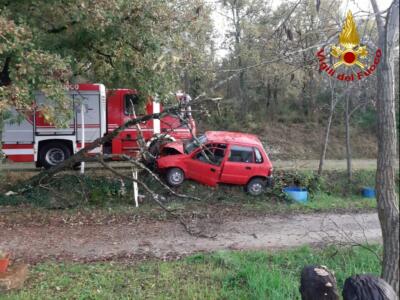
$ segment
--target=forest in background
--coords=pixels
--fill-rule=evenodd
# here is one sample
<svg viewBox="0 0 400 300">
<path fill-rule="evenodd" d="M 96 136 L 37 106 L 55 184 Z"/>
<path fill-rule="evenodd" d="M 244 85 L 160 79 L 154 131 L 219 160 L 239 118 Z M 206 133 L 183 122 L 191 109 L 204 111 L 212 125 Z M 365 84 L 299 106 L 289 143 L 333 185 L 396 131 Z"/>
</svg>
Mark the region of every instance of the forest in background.
<svg viewBox="0 0 400 300">
<path fill-rule="evenodd" d="M 109 88 L 137 88 L 143 96 L 158 94 L 165 104 L 175 101 L 173 91 L 184 90 L 194 97 L 204 93 L 214 99 L 221 100 L 204 102 L 200 110 L 194 113 L 201 129 L 236 130 L 258 133 L 271 146 L 271 153 L 278 153 L 277 158 L 315 158 L 321 146 L 314 142 L 316 138 L 322 141 L 330 115 L 332 115 L 332 148 L 328 148 L 328 158 L 343 158 L 347 131 L 357 157 L 374 157 L 376 152 L 375 134 L 377 125 L 376 110 L 376 74 L 363 80 L 348 83 L 330 79 L 326 74 L 319 71 L 316 53 L 319 48 L 337 44 L 346 17 L 346 1 L 288 1 L 278 5 L 266 0 L 214 0 L 173 1 L 83 0 L 20 1 L 0 0 L 0 111 L 2 120 L 7 119 L 11 107 L 25 109 L 29 107 L 35 91 L 42 90 L 55 104 L 42 110 L 49 119 L 62 124 L 68 117 L 63 90 L 66 84 L 80 82 L 102 82 Z M 377 29 L 372 13 L 357 11 L 354 16 L 362 44 L 367 46 L 370 52 L 365 64 L 370 65 L 377 47 Z M 221 19 L 226 29 L 223 35 L 218 36 Z M 222 46 L 224 55 L 218 55 Z M 395 85 L 398 92 L 398 77 Z M 286 148 L 290 155 L 284 155 Z M 397 91 L 397 109 L 399 100 Z"/>
</svg>

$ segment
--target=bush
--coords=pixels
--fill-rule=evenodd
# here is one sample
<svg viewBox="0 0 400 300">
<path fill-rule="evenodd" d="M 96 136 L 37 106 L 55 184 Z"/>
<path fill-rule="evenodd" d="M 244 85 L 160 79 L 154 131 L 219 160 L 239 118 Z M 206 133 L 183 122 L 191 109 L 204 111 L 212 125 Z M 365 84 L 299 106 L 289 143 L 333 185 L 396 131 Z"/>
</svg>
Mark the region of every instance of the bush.
<svg viewBox="0 0 400 300">
<path fill-rule="evenodd" d="M 324 184 L 325 178 L 317 176 L 314 172 L 308 171 L 301 172 L 295 171 L 281 171 L 274 174 L 274 186 L 266 192 L 271 196 L 274 196 L 280 198 L 285 198 L 285 194 L 282 192 L 283 188 L 291 186 L 297 186 L 307 188 L 308 192 L 312 195 L 324 189 Z"/>
</svg>

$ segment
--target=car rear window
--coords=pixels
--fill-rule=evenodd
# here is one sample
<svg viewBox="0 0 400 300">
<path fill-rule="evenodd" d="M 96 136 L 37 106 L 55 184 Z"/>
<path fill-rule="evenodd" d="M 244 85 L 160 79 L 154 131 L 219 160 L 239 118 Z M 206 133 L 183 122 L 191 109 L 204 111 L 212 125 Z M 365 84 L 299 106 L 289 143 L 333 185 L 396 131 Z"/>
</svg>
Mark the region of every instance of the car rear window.
<svg viewBox="0 0 400 300">
<path fill-rule="evenodd" d="M 228 161 L 233 162 L 235 162 L 254 163 L 254 151 L 252 147 L 239 146 L 233 145 L 230 150 L 230 155 Z"/>
<path fill-rule="evenodd" d="M 263 163 L 263 158 L 261 152 L 258 150 L 260 149 L 254 148 L 255 156 L 255 162 L 258 163 Z"/>
</svg>

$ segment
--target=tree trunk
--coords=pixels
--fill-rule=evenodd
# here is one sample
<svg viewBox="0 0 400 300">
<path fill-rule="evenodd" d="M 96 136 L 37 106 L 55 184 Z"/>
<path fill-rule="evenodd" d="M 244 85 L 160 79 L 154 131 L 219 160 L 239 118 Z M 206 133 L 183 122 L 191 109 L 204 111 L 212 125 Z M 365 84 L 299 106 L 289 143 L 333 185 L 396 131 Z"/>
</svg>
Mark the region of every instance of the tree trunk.
<svg viewBox="0 0 400 300">
<path fill-rule="evenodd" d="M 316 122 L 317 120 L 317 114 L 312 110 L 316 107 L 315 100 L 315 93 L 314 93 L 316 89 L 314 79 L 314 71 L 311 67 L 308 72 L 308 85 L 309 93 L 308 98 L 309 96 L 308 104 L 309 108 L 308 109 L 309 120 L 313 122 Z"/>
<path fill-rule="evenodd" d="M 334 109 L 331 109 L 330 112 L 326 129 L 324 141 L 321 153 L 318 171 L 318 175 L 322 175 L 323 167 L 327 149 L 328 144 L 331 125 L 334 112 Z"/>
<path fill-rule="evenodd" d="M 384 252 L 382 276 L 387 282 L 391 284 L 398 294 L 399 291 L 399 209 L 397 205 L 398 201 L 395 189 L 396 142 L 396 134 L 393 80 L 393 72 L 388 67 L 387 63 L 380 65 L 381 71 L 378 77 L 378 156 L 376 182 L 378 209 L 382 230 L 384 246 Z"/>
<path fill-rule="evenodd" d="M 243 112 L 244 115 L 246 115 L 248 111 L 248 103 L 247 103 L 244 91 L 245 87 L 244 75 L 244 71 L 240 71 L 239 78 L 239 97 L 242 104 Z M 239 68 L 242 68 L 242 65 L 241 58 L 239 58 Z"/>
<path fill-rule="evenodd" d="M 346 95 L 345 112 L 345 129 L 346 149 L 347 170 L 348 183 L 350 187 L 350 185 L 352 181 L 352 156 L 351 152 L 350 135 L 350 113 L 349 108 L 350 94 Z"/>
<path fill-rule="evenodd" d="M 320 176 L 322 175 L 323 167 L 324 162 L 328 145 L 329 139 L 330 130 L 333 117 L 335 108 L 338 101 L 335 97 L 335 90 L 331 80 L 329 80 L 331 92 L 330 108 L 330 112 L 325 133 L 324 143 L 323 144 L 319 163 L 318 174 Z"/>
<path fill-rule="evenodd" d="M 269 111 L 270 104 L 271 100 L 271 85 L 269 80 L 268 80 L 266 88 L 267 89 L 266 92 L 266 99 L 265 114 L 268 115 Z"/>
<path fill-rule="evenodd" d="M 247 103 L 244 91 L 245 91 L 245 83 L 242 57 L 241 44 L 241 29 L 240 2 L 234 1 L 231 5 L 232 19 L 234 23 L 235 29 L 235 52 L 237 59 L 237 66 L 239 70 L 239 74 L 238 78 L 239 82 L 238 88 L 239 96 L 239 101 L 242 106 L 242 113 L 243 115 L 247 114 L 248 108 L 248 103 Z"/>
<path fill-rule="evenodd" d="M 191 93 L 190 88 L 190 81 L 188 69 L 186 68 L 184 71 L 184 93 L 189 94 Z"/>
<path fill-rule="evenodd" d="M 308 120 L 309 113 L 309 109 L 307 95 L 306 93 L 307 89 L 307 85 L 306 80 L 304 77 L 302 84 L 301 92 L 302 102 L 302 107 L 304 115 Z"/>
<path fill-rule="evenodd" d="M 394 289 L 397 294 L 399 294 L 399 212 L 397 195 L 395 189 L 395 185 L 396 143 L 395 95 L 394 82 L 394 60 L 393 53 L 394 43 L 398 34 L 399 14 L 399 0 L 395 0 L 388 11 L 387 19 L 385 24 L 377 5 L 376 0 L 371 1 L 375 14 L 378 30 L 378 45 L 382 51 L 382 55 L 380 64 L 377 69 L 378 119 L 378 157 L 376 179 L 376 184 L 378 208 L 378 213 L 382 229 L 383 243 L 383 257 L 382 276 Z"/>
</svg>

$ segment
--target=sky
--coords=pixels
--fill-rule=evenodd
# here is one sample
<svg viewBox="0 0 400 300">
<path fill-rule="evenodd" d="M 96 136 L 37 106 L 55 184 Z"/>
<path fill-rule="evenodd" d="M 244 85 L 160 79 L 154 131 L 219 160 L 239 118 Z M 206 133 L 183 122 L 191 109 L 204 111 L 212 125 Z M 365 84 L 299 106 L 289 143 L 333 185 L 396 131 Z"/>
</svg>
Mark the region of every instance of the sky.
<svg viewBox="0 0 400 300">
<path fill-rule="evenodd" d="M 213 5 L 215 9 L 214 9 L 212 13 L 212 17 L 216 31 L 216 35 L 215 39 L 216 45 L 216 54 L 217 58 L 222 58 L 227 55 L 228 51 L 227 49 L 223 49 L 222 44 L 225 33 L 228 29 L 227 22 L 226 18 L 222 17 L 223 12 L 219 4 L 217 4 L 218 0 L 208 2 Z M 369 0 L 343 0 L 340 9 L 343 12 L 344 18 L 347 11 L 350 10 L 354 13 L 352 14 L 372 12 L 372 7 Z M 381 11 L 385 10 L 389 7 L 393 0 L 377 0 L 378 6 Z M 277 8 L 281 3 L 290 2 L 295 3 L 298 1 L 292 0 L 271 0 L 272 4 L 272 9 Z M 329 1 L 327 0 L 320 0 L 323 1 Z M 307 0 L 312 1 L 314 0 Z"/>
</svg>

